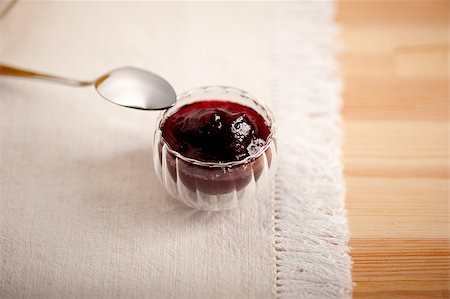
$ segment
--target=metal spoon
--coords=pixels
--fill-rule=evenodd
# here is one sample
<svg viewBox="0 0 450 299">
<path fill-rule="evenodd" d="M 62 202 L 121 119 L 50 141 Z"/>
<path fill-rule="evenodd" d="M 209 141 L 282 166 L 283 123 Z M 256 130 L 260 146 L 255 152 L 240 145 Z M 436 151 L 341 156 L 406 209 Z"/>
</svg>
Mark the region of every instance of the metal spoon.
<svg viewBox="0 0 450 299">
<path fill-rule="evenodd" d="M 0 64 L 0 76 L 9 76 L 35 79 L 39 79 L 51 82 L 74 86 L 87 86 L 94 85 L 101 97 L 115 104 L 130 108 L 145 110 L 160 110 L 170 108 L 176 101 L 176 94 L 172 86 L 166 80 L 159 76 L 150 72 L 134 67 L 122 67 L 109 72 L 92 81 L 75 80 L 47 74 L 17 68 Z"/>
</svg>

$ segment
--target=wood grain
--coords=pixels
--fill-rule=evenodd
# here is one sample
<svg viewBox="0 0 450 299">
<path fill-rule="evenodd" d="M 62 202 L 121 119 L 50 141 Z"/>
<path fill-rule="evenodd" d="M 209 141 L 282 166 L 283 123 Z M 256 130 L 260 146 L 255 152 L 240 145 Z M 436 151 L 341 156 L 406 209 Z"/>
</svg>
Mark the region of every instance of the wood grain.
<svg viewBox="0 0 450 299">
<path fill-rule="evenodd" d="M 345 122 L 344 139 L 344 154 L 347 189 L 347 205 L 352 236 L 350 244 L 354 263 L 353 276 L 355 284 L 354 298 L 449 298 L 450 251 L 449 246 L 449 120 L 448 60 L 449 48 L 448 31 L 449 1 L 339 1 L 337 20 L 342 27 L 341 38 L 343 50 L 340 58 L 345 82 L 343 114 Z"/>
<path fill-rule="evenodd" d="M 356 239 L 351 242 L 353 259 L 355 264 L 354 277 L 358 279 L 355 297 L 368 298 L 449 298 L 448 284 L 450 267 L 448 261 L 450 257 L 448 247 L 448 239 L 432 239 L 410 240 L 388 239 Z"/>
</svg>

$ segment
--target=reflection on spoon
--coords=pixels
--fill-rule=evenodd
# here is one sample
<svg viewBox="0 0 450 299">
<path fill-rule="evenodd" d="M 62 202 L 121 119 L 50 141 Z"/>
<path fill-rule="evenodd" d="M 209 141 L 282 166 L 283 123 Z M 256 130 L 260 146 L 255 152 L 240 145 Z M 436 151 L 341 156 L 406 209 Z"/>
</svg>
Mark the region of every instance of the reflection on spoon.
<svg viewBox="0 0 450 299">
<path fill-rule="evenodd" d="M 172 86 L 163 78 L 155 74 L 139 68 L 131 67 L 122 67 L 109 72 L 92 81 L 75 80 L 47 74 L 26 70 L 0 64 L 0 76 L 6 76 L 39 79 L 67 85 L 78 86 L 87 86 L 94 85 L 98 93 L 105 99 L 118 105 L 130 108 L 145 110 L 160 110 L 169 108 L 176 102 L 176 94 Z"/>
</svg>

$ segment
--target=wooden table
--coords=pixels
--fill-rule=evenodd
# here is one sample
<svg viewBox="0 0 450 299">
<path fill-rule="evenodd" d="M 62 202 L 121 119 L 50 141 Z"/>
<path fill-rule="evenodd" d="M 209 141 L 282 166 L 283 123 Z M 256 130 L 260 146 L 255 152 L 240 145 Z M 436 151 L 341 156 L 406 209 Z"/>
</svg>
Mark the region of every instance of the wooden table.
<svg viewBox="0 0 450 299">
<path fill-rule="evenodd" d="M 350 244 L 354 261 L 353 276 L 356 286 L 354 290 L 354 298 L 449 298 L 449 215 L 448 120 L 449 116 L 448 65 L 448 37 L 449 1 L 383 1 L 375 2 L 341 1 L 338 6 L 337 22 L 342 26 L 341 39 L 344 48 L 341 57 L 345 84 L 343 114 L 345 119 L 344 142 L 344 154 L 347 189 L 347 205 L 352 236 Z"/>
</svg>

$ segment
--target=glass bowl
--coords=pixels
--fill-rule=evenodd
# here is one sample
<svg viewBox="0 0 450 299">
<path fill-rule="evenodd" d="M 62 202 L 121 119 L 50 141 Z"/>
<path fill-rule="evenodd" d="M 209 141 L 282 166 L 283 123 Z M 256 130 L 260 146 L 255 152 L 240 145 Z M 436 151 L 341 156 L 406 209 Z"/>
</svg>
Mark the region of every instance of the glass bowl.
<svg viewBox="0 0 450 299">
<path fill-rule="evenodd" d="M 158 116 L 154 140 L 154 149 L 153 154 L 155 170 L 160 181 L 170 195 L 187 206 L 198 209 L 215 211 L 231 209 L 241 206 L 246 199 L 269 192 L 268 187 L 273 175 L 276 153 L 276 141 L 274 135 L 275 128 L 272 114 L 265 105 L 245 91 L 236 88 L 219 86 L 208 86 L 190 90 L 179 95 L 174 106 L 163 112 Z M 234 102 L 251 108 L 263 117 L 270 131 L 269 135 L 264 146 L 254 154 L 242 160 L 222 163 L 200 161 L 186 157 L 170 148 L 169 144 L 164 139 L 162 135 L 162 128 L 167 118 L 173 114 L 185 105 L 204 100 L 213 100 Z"/>
</svg>

